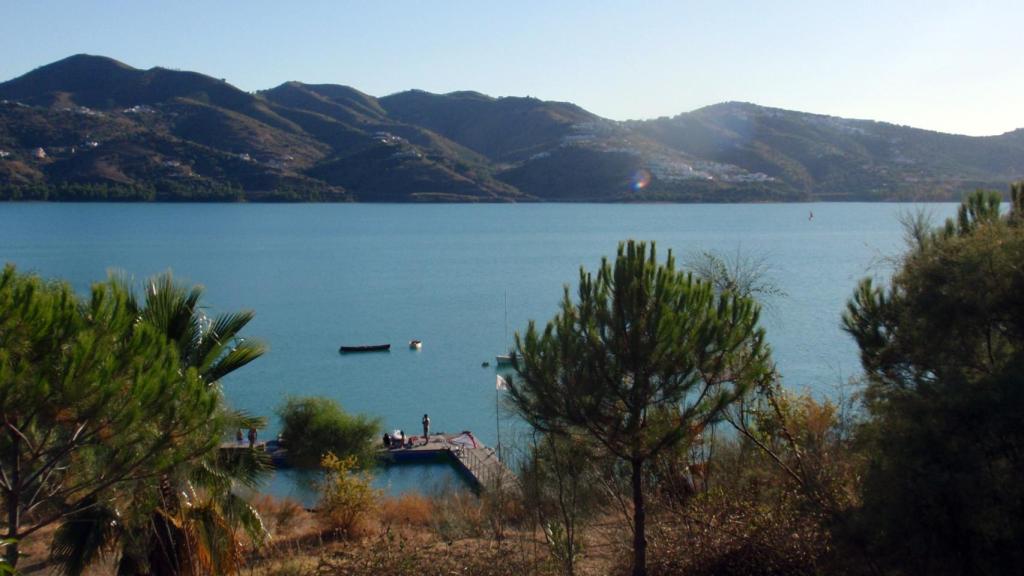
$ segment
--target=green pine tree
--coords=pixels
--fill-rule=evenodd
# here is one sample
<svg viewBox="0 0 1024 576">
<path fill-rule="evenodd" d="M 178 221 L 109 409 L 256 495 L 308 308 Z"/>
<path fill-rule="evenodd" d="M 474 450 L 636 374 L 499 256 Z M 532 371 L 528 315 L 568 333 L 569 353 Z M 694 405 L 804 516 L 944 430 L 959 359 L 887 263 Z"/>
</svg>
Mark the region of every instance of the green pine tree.
<svg viewBox="0 0 1024 576">
<path fill-rule="evenodd" d="M 759 307 L 753 300 L 729 292 L 719 293 L 708 283 L 676 270 L 671 252 L 664 264 L 658 264 L 654 246 L 632 241 L 620 244 L 614 265 L 605 259 L 595 277 L 581 268 L 577 302 L 573 302 L 566 287 L 560 313 L 540 332 L 532 321 L 524 336 L 516 335 L 516 377 L 510 388 L 510 397 L 519 414 L 536 429 L 549 434 L 584 433 L 631 469 L 634 534 L 633 575 L 646 575 L 645 492 L 643 484 L 645 464 L 663 450 L 693 438 L 721 416 L 723 410 L 771 372 L 770 355 L 762 329 L 758 327 Z"/>
</svg>

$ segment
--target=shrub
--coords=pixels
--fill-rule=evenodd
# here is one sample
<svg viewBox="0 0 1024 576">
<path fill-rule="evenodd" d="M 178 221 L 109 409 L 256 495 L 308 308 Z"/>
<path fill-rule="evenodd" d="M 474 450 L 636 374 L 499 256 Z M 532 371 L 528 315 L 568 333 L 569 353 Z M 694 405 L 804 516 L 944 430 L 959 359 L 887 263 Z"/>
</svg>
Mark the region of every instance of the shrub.
<svg viewBox="0 0 1024 576">
<path fill-rule="evenodd" d="M 381 427 L 379 420 L 363 415 L 347 414 L 338 403 L 326 397 L 306 397 L 302 398 L 289 398 L 278 408 L 277 413 L 282 423 L 282 432 L 287 446 L 289 461 L 296 467 L 316 467 L 328 452 L 340 457 L 354 456 L 361 467 L 367 467 L 373 460 L 372 445 Z"/>
<path fill-rule="evenodd" d="M 586 441 L 586 437 L 581 435 L 562 437 L 546 433 L 533 445 L 530 457 L 522 469 L 524 503 L 542 524 L 550 553 L 562 565 L 564 574 L 574 574 L 578 563 L 583 554 L 582 534 L 588 521 L 592 520 L 604 507 L 607 495 L 601 488 L 596 461 L 599 457 L 597 450 Z"/>
<path fill-rule="evenodd" d="M 351 455 L 344 458 L 340 458 L 329 452 L 320 462 L 325 471 L 325 476 L 321 483 L 321 492 L 320 513 L 330 527 L 344 536 L 351 536 L 356 534 L 364 519 L 374 508 L 378 492 L 371 487 L 372 477 L 368 472 L 360 472 L 357 459 Z"/>
</svg>

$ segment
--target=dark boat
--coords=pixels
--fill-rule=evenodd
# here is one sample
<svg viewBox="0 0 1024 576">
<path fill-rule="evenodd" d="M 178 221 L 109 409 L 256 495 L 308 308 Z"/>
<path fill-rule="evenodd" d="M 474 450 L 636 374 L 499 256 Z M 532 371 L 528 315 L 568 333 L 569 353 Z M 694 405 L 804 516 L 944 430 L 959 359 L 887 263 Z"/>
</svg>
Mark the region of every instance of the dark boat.
<svg viewBox="0 0 1024 576">
<path fill-rule="evenodd" d="M 370 352 L 385 351 L 390 351 L 390 344 L 382 344 L 380 345 L 352 346 L 341 346 L 338 353 Z"/>
</svg>

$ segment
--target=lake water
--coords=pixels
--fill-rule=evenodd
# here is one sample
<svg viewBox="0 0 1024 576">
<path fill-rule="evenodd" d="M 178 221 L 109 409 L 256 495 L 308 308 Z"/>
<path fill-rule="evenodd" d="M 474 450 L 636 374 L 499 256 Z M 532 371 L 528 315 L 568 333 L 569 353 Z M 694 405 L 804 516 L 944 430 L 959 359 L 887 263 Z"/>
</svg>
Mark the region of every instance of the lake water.
<svg viewBox="0 0 1024 576">
<path fill-rule="evenodd" d="M 417 433 L 423 413 L 430 413 L 434 431 L 473 430 L 485 443 L 496 443 L 495 370 L 480 365 L 507 349 L 505 294 L 510 332 L 524 329 L 531 318 L 543 323 L 555 313 L 564 284 L 575 284 L 580 266 L 596 270 L 603 255 L 613 256 L 620 239 L 656 240 L 660 251 L 671 248 L 679 257 L 705 250 L 759 257 L 770 265 L 770 277 L 787 295 L 772 300 L 763 320 L 786 386 L 828 396 L 839 382 L 860 371 L 855 346 L 840 329 L 840 314 L 860 277 L 887 275 L 886 257 L 900 253 L 903 245 L 899 215 L 919 208 L 905 204 L 627 205 L 549 204 L 501 205 L 444 205 L 48 204 L 0 204 L 0 259 L 44 276 L 66 278 L 81 292 L 116 268 L 140 280 L 170 268 L 177 278 L 206 286 L 205 302 L 214 313 L 249 308 L 258 313 L 245 334 L 268 342 L 271 352 L 223 382 L 231 405 L 269 417 L 286 395 L 324 395 L 338 400 L 347 410 L 379 414 L 387 427 Z M 424 485 L 423 471 L 387 470 L 379 480 L 396 493 Z M 390 353 L 338 355 L 338 345 L 392 343 Z M 273 493 L 302 495 L 301 483 L 281 474 L 270 486 Z M 458 480 L 453 470 L 442 467 L 426 474 L 442 484 Z M 929 204 L 925 208 L 940 219 L 955 213 L 955 204 Z M 420 352 L 406 348 L 411 338 L 424 341 Z M 264 434 L 276 435 L 278 423 L 273 419 Z"/>
</svg>

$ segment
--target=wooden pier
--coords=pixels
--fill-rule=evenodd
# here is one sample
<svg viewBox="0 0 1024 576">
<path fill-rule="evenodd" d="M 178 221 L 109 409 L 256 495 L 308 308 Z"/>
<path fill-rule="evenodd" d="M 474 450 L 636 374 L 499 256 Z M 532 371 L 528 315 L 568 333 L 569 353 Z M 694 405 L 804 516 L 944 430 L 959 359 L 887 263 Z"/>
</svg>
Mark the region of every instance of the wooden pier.
<svg viewBox="0 0 1024 576">
<path fill-rule="evenodd" d="M 519 487 L 519 479 L 502 463 L 493 449 L 480 443 L 470 432 L 456 435 L 432 434 L 426 441 L 421 437 L 412 437 L 410 442 L 404 446 L 387 449 L 383 448 L 378 453 L 382 459 L 399 464 L 426 460 L 449 459 L 478 490 L 503 490 Z"/>
<path fill-rule="evenodd" d="M 219 448 L 223 451 L 247 450 L 254 449 L 261 452 L 267 450 L 267 441 L 259 441 L 250 446 L 247 440 L 242 442 L 224 442 L 220 444 Z"/>
<path fill-rule="evenodd" d="M 425 440 L 420 436 L 411 437 L 405 445 L 388 448 L 381 447 L 377 454 L 381 461 L 398 464 L 440 460 L 451 461 L 476 490 L 503 490 L 519 488 L 519 479 L 498 457 L 494 449 L 481 443 L 469 431 L 454 435 L 432 434 Z M 223 455 L 254 449 L 268 454 L 276 467 L 287 467 L 287 449 L 275 440 L 258 442 L 251 448 L 248 442 L 224 442 L 219 446 Z"/>
</svg>

